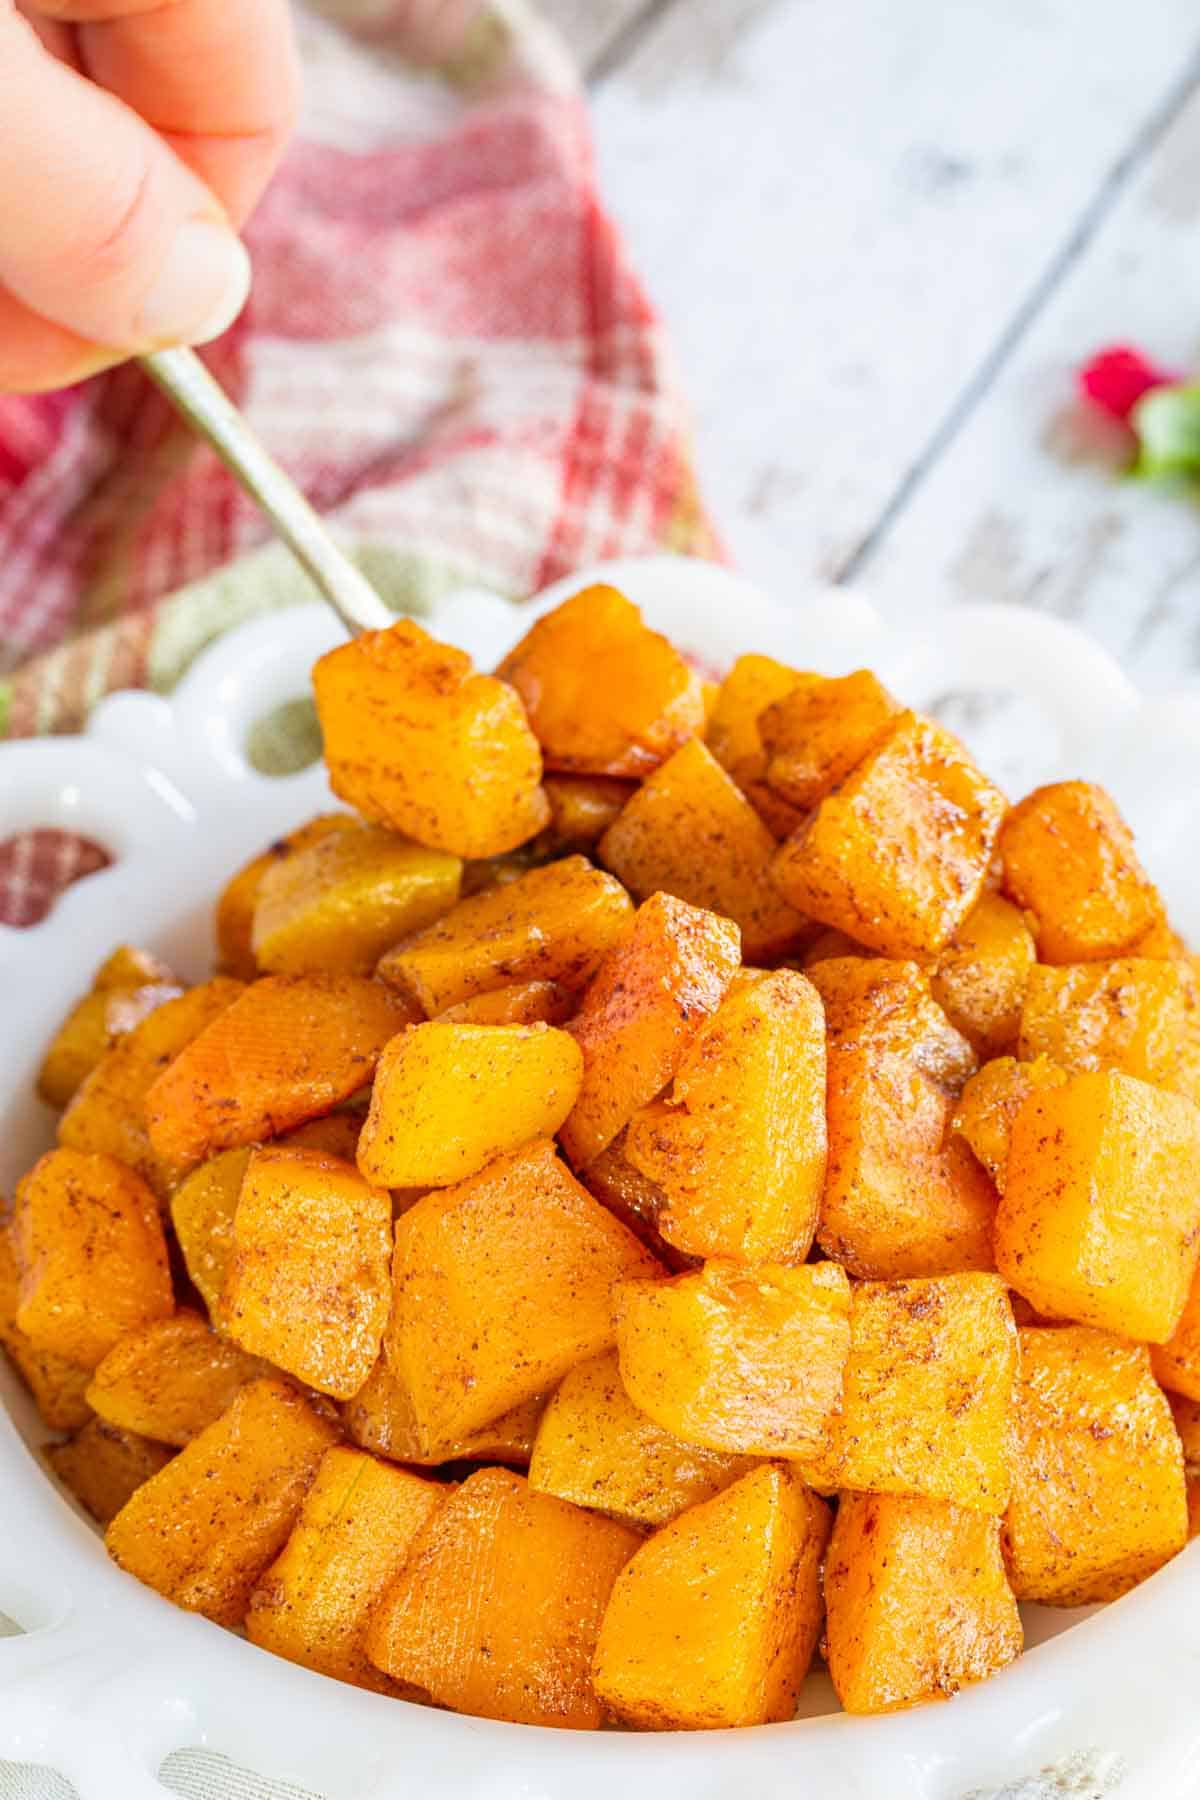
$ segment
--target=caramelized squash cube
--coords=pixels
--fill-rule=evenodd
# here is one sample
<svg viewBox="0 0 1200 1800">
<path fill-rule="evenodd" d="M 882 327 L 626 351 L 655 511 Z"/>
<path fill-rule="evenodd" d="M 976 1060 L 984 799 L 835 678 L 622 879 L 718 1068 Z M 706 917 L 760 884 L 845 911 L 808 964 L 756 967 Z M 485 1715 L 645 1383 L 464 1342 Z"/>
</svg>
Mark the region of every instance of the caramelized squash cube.
<svg viewBox="0 0 1200 1800">
<path fill-rule="evenodd" d="M 230 1627 L 241 1626 L 258 1579 L 283 1548 L 325 1452 L 337 1438 L 336 1428 L 286 1382 L 264 1378 L 241 1389 L 226 1412 L 138 1489 L 111 1522 L 106 1533 L 106 1549 L 120 1567 L 179 1606 Z"/>
<path fill-rule="evenodd" d="M 413 1545 L 405 1566 L 377 1609 L 367 1634 L 367 1655 L 387 1675 L 425 1690 L 435 1702 L 463 1713 L 533 1725 L 595 1730 L 601 1722 L 601 1709 L 591 1681 L 591 1665 L 600 1623 L 617 1575 L 642 1540 L 633 1529 L 530 1489 L 523 1477 L 495 1467 L 473 1473 L 431 1516 Z"/>
<path fill-rule="evenodd" d="M 667 1204 L 663 1190 L 629 1162 L 625 1154 L 626 1132 L 622 1133 L 579 1174 L 584 1186 L 654 1254 L 666 1269 L 676 1273 L 696 1265 L 697 1259 L 680 1252 L 663 1237 L 658 1222 Z"/>
<path fill-rule="evenodd" d="M 758 726 L 768 758 L 765 776 L 770 787 L 801 809 L 810 809 L 850 775 L 879 743 L 904 709 L 872 672 L 862 669 L 840 678 L 818 680 L 800 685 L 768 706 L 759 715 Z"/>
<path fill-rule="evenodd" d="M 1200 1110 L 1184 1099 L 1118 1073 L 1076 1075 L 1063 1086 L 1038 1089 L 1024 1101 L 1013 1125 L 1006 1189 L 997 1213 L 995 1233 L 996 1267 L 1046 1317 L 1071 1319 L 1142 1342 L 1165 1343 L 1178 1326 L 1200 1255 Z"/>
<path fill-rule="evenodd" d="M 772 867 L 775 884 L 794 908 L 891 957 L 935 956 L 945 949 L 980 897 L 1006 806 L 1003 795 L 982 775 L 957 738 L 931 720 L 906 712 L 842 785 L 822 799 L 811 816 L 778 851 Z"/>
<path fill-rule="evenodd" d="M 259 970 L 281 974 L 370 974 L 385 951 L 446 913 L 458 899 L 462 868 L 460 858 L 427 848 L 379 827 L 365 826 L 357 830 L 330 834 L 268 867 L 260 883 L 253 924 L 252 949 Z"/>
<path fill-rule="evenodd" d="M 610 778 L 551 774 L 546 777 L 544 785 L 551 816 L 549 831 L 555 850 L 587 851 L 595 844 L 613 822 L 636 789 L 634 783 Z"/>
<path fill-rule="evenodd" d="M 402 619 L 387 630 L 367 632 L 323 655 L 313 669 L 313 684 L 331 786 L 339 797 L 367 817 L 432 848 L 463 858 L 499 855 L 529 840 L 548 823 L 549 809 L 541 786 L 542 756 L 519 697 L 506 682 L 474 671 L 469 655 L 437 641 L 412 620 Z"/>
<path fill-rule="evenodd" d="M 39 1096 L 51 1106 L 64 1109 L 109 1049 L 158 1007 L 181 996 L 183 990 L 174 984 L 156 984 L 137 987 L 106 986 L 87 993 L 71 1010 L 48 1047 L 35 1082 Z"/>
<path fill-rule="evenodd" d="M 624 1140 L 627 1159 L 662 1190 L 663 1205 L 656 1222 L 661 1233 L 679 1249 L 694 1256 L 725 1258 L 741 1262 L 804 1262 L 812 1245 L 824 1183 L 826 1160 L 826 1062 L 823 1005 L 813 986 L 800 974 L 787 970 L 738 979 L 680 1059 L 668 1097 L 645 1106 L 631 1121 Z"/>
<path fill-rule="evenodd" d="M 740 936 L 736 924 L 665 894 L 656 894 L 640 906 L 628 931 L 610 951 L 585 992 L 570 1029 L 584 1054 L 584 1077 L 581 1093 L 559 1136 L 575 1166 L 583 1167 L 607 1147 L 634 1115 L 666 1086 L 708 1015 L 714 1013 L 740 964 Z"/>
<path fill-rule="evenodd" d="M 844 1372 L 850 1348 L 850 1286 L 844 1271 L 834 1263 L 746 1268 L 713 1260 L 699 1271 L 663 1281 L 626 1281 L 616 1291 L 617 1342 L 622 1380 L 633 1403 L 663 1428 L 686 1441 L 734 1454 L 815 1460 L 825 1453 L 842 1401 Z"/>
<path fill-rule="evenodd" d="M 1153 1572 L 1185 1545 L 1188 1521 L 1183 1454 L 1168 1402 L 1153 1379 L 1147 1350 L 1096 1330 L 1076 1328 L 1021 1328 L 1021 1372 L 1014 1421 L 1014 1486 L 1003 1532 L 1010 1579 L 1017 1598 L 1057 1605 L 1091 1604 L 1116 1598 Z"/>
<path fill-rule="evenodd" d="M 1032 972 L 1021 1016 L 1019 1054 L 1025 1062 L 1044 1054 L 1070 1074 L 1111 1068 L 1157 1086 L 1174 1083 L 1183 1046 L 1186 1012 L 1182 965 L 1172 961 L 1131 958 L 1071 965 L 1039 966 Z"/>
<path fill-rule="evenodd" d="M 234 1255 L 223 1298 L 223 1322 L 230 1336 L 250 1353 L 265 1358 L 320 1391 L 342 1399 L 352 1398 L 367 1380 L 378 1356 L 389 1314 L 392 1204 L 387 1191 L 370 1185 L 351 1165 L 319 1153 L 271 1146 L 252 1154 L 242 1185 L 234 1221 Z"/>
<path fill-rule="evenodd" d="M 266 976 L 246 988 L 235 1002 L 184 1049 L 145 1094 L 145 1112 L 151 1142 L 158 1156 L 184 1172 L 215 1152 L 259 1142 L 322 1115 L 369 1083 L 385 1043 L 412 1019 L 414 1009 L 381 984 L 358 976 Z"/>
<path fill-rule="evenodd" d="M 409 1027 L 386 1046 L 377 1069 L 368 1116 L 358 1145 L 358 1166 L 366 1179 L 387 1187 L 443 1187 L 468 1178 L 493 1159 L 558 1130 L 577 1099 L 583 1077 L 583 1056 L 568 1033 L 543 1025 L 464 1025 L 430 1022 Z"/>
<path fill-rule="evenodd" d="M 263 881 L 268 872 L 329 835 L 360 830 L 361 822 L 349 813 L 332 813 L 317 816 L 274 842 L 233 875 L 217 899 L 215 927 L 219 965 L 224 972 L 247 982 L 260 973 L 252 946 L 254 917 Z"/>
<path fill-rule="evenodd" d="M 844 1494 L 840 1501 L 824 1572 L 829 1671 L 843 1708 L 851 1714 L 885 1713 L 948 1696 L 997 1672 L 1018 1657 L 1023 1643 L 1021 1622 L 1000 1554 L 1000 1522 L 986 1514 L 934 1500 L 890 1495 Z"/>
<path fill-rule="evenodd" d="M 984 1064 L 965 1084 L 951 1120 L 951 1129 L 965 1140 L 990 1177 L 1001 1195 L 1007 1186 L 1007 1168 L 1013 1124 L 1026 1098 L 1039 1087 L 1062 1087 L 1068 1078 L 1065 1072 L 1043 1055 L 1030 1062 L 1018 1062 L 1014 1057 L 1000 1057 Z"/>
<path fill-rule="evenodd" d="M 12 1227 L 12 1244 L 19 1276 L 19 1304 L 15 1324 L 37 1349 L 92 1369 L 123 1336 L 173 1312 L 174 1304 L 164 1236 L 154 1196 L 135 1172 L 110 1157 L 60 1149 L 46 1153 L 18 1185 Z"/>
<path fill-rule="evenodd" d="M 760 728 L 760 718 L 766 709 L 796 689 L 819 685 L 821 677 L 800 672 L 766 655 L 751 653 L 738 657 L 721 683 L 706 729 L 706 742 L 715 758 L 749 796 L 765 785 L 767 759 Z"/>
<path fill-rule="evenodd" d="M 189 1278 L 202 1298 L 214 1323 L 221 1324 L 222 1298 L 234 1252 L 234 1217 L 241 1187 L 252 1152 L 248 1147 L 223 1152 L 200 1165 L 176 1187 L 170 1202 L 171 1219 Z"/>
<path fill-rule="evenodd" d="M 352 1443 L 395 1462 L 435 1465 L 453 1461 L 499 1462 L 520 1465 L 528 1465 L 546 1398 L 538 1394 L 474 1432 L 455 1439 L 421 1441 L 411 1395 L 395 1364 L 382 1355 L 362 1389 L 342 1407 L 343 1426 Z"/>
<path fill-rule="evenodd" d="M 932 995 L 956 1028 L 986 1057 L 997 1056 L 1014 1048 L 1021 1022 L 1022 1006 L 1035 969 L 1036 949 L 1033 935 L 1023 914 L 1000 894 L 985 893 L 956 932 L 931 972 Z"/>
<path fill-rule="evenodd" d="M 614 588 L 598 585 L 578 593 L 538 620 L 499 666 L 498 675 L 518 689 L 549 770 L 591 775 L 641 777 L 706 727 L 702 680 L 667 639 L 644 625 L 639 610 Z"/>
<path fill-rule="evenodd" d="M 665 1730 L 716 1729 L 790 1720 L 818 1639 L 823 1613 L 819 1567 L 831 1529 L 830 1510 L 788 1469 L 775 1463 L 751 1471 L 721 1493 L 684 1513 L 641 1546 L 618 1576 L 600 1631 L 593 1670 L 598 1697 L 615 1716 L 636 1727 Z"/>
<path fill-rule="evenodd" d="M 999 842 L 1005 892 L 1033 915 L 1041 961 L 1054 964 L 1107 960 L 1124 955 L 1163 918 L 1162 902 L 1137 859 L 1132 833 L 1104 788 L 1080 780 L 1041 786 L 1013 808 L 1004 823 Z"/>
<path fill-rule="evenodd" d="M 861 957 L 829 960 L 807 971 L 826 1004 L 828 1165 L 817 1238 L 822 1250 L 858 1276 L 874 1280 L 992 1269 L 993 1188 L 963 1143 L 946 1135 L 956 1096 L 976 1066 L 974 1053 L 932 1000 L 927 975 L 915 965 Z"/>
<path fill-rule="evenodd" d="M 741 929 L 744 954 L 752 962 L 772 962 L 795 948 L 808 922 L 779 896 L 767 875 L 777 842 L 743 794 L 699 739 L 692 739 L 649 775 L 599 842 L 596 855 L 640 901 L 661 890 L 735 921 Z"/>
<path fill-rule="evenodd" d="M 389 1466 L 360 1451 L 336 1445 L 326 1452 L 283 1552 L 261 1578 L 250 1598 L 245 1630 L 250 1641 L 286 1659 L 342 1681 L 376 1691 L 395 1692 L 395 1688 L 366 1657 L 365 1637 L 372 1610 L 401 1570 L 418 1535 L 447 1497 L 448 1488 L 405 1470 Z"/>
<path fill-rule="evenodd" d="M 178 984 L 178 978 L 170 966 L 152 953 L 137 946 L 120 945 L 104 960 L 96 971 L 92 983 L 92 991 L 120 990 L 148 986 L 174 986 Z"/>
<path fill-rule="evenodd" d="M 566 1023 L 574 1011 L 575 1001 L 571 993 L 560 983 L 546 980 L 533 980 L 509 985 L 476 995 L 446 1009 L 437 1015 L 438 1022 L 446 1024 L 505 1025 L 529 1025 L 537 1023 L 560 1026 Z"/>
<path fill-rule="evenodd" d="M 116 1427 L 101 1418 L 91 1418 L 66 1442 L 45 1447 L 44 1456 L 57 1478 L 96 1521 L 106 1527 L 139 1488 L 170 1461 L 174 1453 L 168 1446 Z"/>
<path fill-rule="evenodd" d="M 223 1414 L 242 1386 L 271 1372 L 263 1362 L 216 1336 L 200 1315 L 182 1309 L 172 1317 L 158 1321 L 121 1339 L 97 1366 L 87 1393 L 88 1402 L 100 1418 L 116 1428 L 180 1448 Z"/>
<path fill-rule="evenodd" d="M 529 1467 L 530 1487 L 637 1525 L 660 1526 L 722 1490 L 754 1466 L 751 1459 L 712 1451 L 672 1436 L 635 1407 L 622 1385 L 616 1353 L 610 1351 L 577 1366 L 564 1378 L 541 1418 Z"/>
<path fill-rule="evenodd" d="M 12 1224 L 0 1226 L 0 1344 L 31 1395 L 44 1423 L 52 1430 L 74 1432 L 92 1417 L 85 1396 L 91 1372 L 54 1354 L 37 1349 L 16 1324 L 19 1301 L 19 1276 L 12 1244 Z"/>
</svg>

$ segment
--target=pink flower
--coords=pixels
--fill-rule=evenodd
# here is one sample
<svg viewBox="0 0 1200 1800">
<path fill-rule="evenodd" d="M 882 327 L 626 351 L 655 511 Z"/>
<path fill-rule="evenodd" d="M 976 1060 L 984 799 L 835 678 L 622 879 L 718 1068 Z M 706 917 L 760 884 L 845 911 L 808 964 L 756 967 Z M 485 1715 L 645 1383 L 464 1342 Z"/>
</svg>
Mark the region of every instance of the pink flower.
<svg viewBox="0 0 1200 1800">
<path fill-rule="evenodd" d="M 1129 422 L 1132 411 L 1144 394 L 1155 388 L 1178 385 L 1186 379 L 1182 374 L 1156 366 L 1137 348 L 1117 345 L 1109 347 L 1097 353 L 1080 369 L 1078 379 L 1082 394 L 1090 402 L 1119 420 Z"/>
</svg>

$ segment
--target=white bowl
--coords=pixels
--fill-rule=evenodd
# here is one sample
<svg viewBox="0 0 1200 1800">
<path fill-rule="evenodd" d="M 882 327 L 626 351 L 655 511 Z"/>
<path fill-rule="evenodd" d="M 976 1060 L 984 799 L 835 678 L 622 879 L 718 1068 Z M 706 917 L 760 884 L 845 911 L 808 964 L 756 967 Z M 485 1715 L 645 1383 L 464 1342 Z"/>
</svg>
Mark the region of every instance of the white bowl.
<svg viewBox="0 0 1200 1800">
<path fill-rule="evenodd" d="M 445 1800 L 743 1800 L 966 1800 L 1116 1792 L 1122 1800 L 1183 1800 L 1200 1790 L 1200 1545 L 1123 1600 L 1091 1615 L 1030 1611 L 1030 1652 L 1000 1676 L 945 1703 L 870 1721 L 838 1715 L 826 1677 L 811 1677 L 798 1723 L 735 1733 L 652 1735 L 558 1732 L 468 1719 L 359 1692 L 276 1659 L 203 1619 L 181 1612 L 109 1564 L 94 1529 L 43 1472 L 34 1448 L 46 1435 L 7 1367 L 0 1377 L 9 1413 L 0 1416 L 0 1606 L 24 1631 L 0 1641 L 0 1757 L 54 1766 L 89 1800 L 146 1800 L 164 1793 L 154 1774 L 170 1751 L 203 1745 L 269 1777 L 294 1780 L 334 1800 L 426 1794 Z M 248 728 L 275 704 L 306 692 L 309 665 L 340 633 L 322 609 L 299 609 L 234 631 L 201 659 L 170 700 L 124 693 L 102 703 L 84 737 L 14 743 L 0 750 L 0 837 L 28 825 L 60 825 L 95 837 L 113 852 L 115 865 L 68 890 L 45 921 L 29 931 L 0 930 L 1 1180 L 10 1185 L 51 1140 L 53 1116 L 30 1096 L 43 1044 L 114 942 L 143 942 L 195 979 L 209 966 L 211 900 L 228 873 L 270 838 L 330 803 L 321 768 L 274 780 L 254 772 L 242 752 Z M 590 578 L 609 577 L 641 604 L 649 620 L 717 670 L 746 648 L 836 673 L 870 662 L 909 700 L 948 715 L 1013 791 L 1062 774 L 1106 780 L 1126 809 L 1181 928 L 1200 937 L 1200 887 L 1193 848 L 1200 837 L 1200 694 L 1142 703 L 1111 659 L 1066 625 L 1020 609 L 964 606 L 941 616 L 936 639 L 914 639 L 841 590 L 803 608 L 782 610 L 740 579 L 709 565 L 661 557 L 608 565 L 557 585 L 535 603 L 544 609 Z M 474 591 L 449 597 L 429 623 L 489 667 L 528 624 L 530 614 Z"/>
</svg>

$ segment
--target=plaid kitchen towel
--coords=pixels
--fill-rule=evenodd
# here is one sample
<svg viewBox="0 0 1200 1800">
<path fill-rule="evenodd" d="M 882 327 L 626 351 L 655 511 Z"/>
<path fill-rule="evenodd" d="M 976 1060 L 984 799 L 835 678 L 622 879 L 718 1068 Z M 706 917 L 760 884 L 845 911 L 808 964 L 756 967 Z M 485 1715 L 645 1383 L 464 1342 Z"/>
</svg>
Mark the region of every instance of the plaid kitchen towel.
<svg viewBox="0 0 1200 1800">
<path fill-rule="evenodd" d="M 247 231 L 256 274 L 245 315 L 205 356 L 269 445 L 342 535 L 391 606 L 402 612 L 464 582 L 520 597 L 586 561 L 659 549 L 720 554 L 693 484 L 683 413 L 660 327 L 597 197 L 584 95 L 562 46 L 523 0 L 331 0 L 299 17 L 308 82 L 304 117 L 290 154 Z M 206 642 L 247 617 L 311 597 L 303 578 L 212 453 L 196 443 L 137 369 L 127 366 L 63 395 L 0 398 L 0 735 L 74 731 L 98 697 L 120 686 L 169 687 Z M 0 844 L 0 921 L 28 923 L 95 853 L 51 833 Z"/>
</svg>

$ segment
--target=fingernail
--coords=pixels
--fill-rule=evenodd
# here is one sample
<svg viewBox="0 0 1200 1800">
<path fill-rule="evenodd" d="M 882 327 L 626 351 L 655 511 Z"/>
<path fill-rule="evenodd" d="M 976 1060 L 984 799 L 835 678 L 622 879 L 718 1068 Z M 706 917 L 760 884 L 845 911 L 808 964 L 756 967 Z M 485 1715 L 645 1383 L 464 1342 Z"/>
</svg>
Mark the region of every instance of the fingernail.
<svg viewBox="0 0 1200 1800">
<path fill-rule="evenodd" d="M 207 218 L 193 218 L 182 223 L 167 251 L 155 281 L 144 299 L 138 323 L 139 337 L 147 346 L 194 345 L 207 343 L 224 331 L 240 313 L 250 292 L 251 262 L 239 238 L 229 228 Z"/>
</svg>

